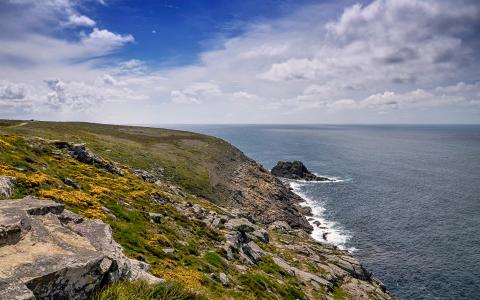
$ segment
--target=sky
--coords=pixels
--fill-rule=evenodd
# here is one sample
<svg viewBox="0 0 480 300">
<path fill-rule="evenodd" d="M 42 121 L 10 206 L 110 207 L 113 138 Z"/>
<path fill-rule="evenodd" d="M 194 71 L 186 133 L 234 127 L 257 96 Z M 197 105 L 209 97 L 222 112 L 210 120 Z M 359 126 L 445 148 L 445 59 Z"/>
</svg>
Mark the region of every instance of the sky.
<svg viewBox="0 0 480 300">
<path fill-rule="evenodd" d="M 304 123 L 367 124 L 480 123 L 480 0 L 375 0 L 371 1 L 229 0 L 41 0 L 0 0 L 0 118 L 95 122 L 125 124 L 143 124 Z"/>
</svg>

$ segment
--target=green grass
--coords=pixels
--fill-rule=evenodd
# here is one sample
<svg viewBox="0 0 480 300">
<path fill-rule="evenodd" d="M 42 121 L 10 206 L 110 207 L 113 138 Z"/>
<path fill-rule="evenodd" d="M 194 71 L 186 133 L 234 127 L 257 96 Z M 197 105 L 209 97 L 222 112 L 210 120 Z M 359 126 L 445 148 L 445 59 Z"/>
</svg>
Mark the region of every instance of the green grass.
<svg viewBox="0 0 480 300">
<path fill-rule="evenodd" d="M 231 145 L 219 139 L 204 135 L 188 132 L 153 128 L 126 126 L 118 126 L 86 123 L 38 122 L 27 122 L 21 126 L 11 126 L 23 124 L 21 121 L 0 121 L 0 134 L 16 134 L 81 143 L 87 143 L 88 147 L 101 156 L 130 166 L 134 168 L 147 169 L 162 168 L 167 179 L 181 186 L 192 193 L 214 200 L 226 196 L 219 193 L 214 192 L 212 181 L 216 178 L 222 179 L 226 173 L 222 175 L 223 169 L 216 169 L 216 162 L 229 162 L 231 154 L 238 152 Z"/>
<path fill-rule="evenodd" d="M 207 252 L 204 256 L 205 261 L 206 261 L 213 266 L 220 269 L 225 269 L 227 266 L 226 262 L 224 260 L 220 255 L 215 252 Z"/>
<path fill-rule="evenodd" d="M 348 300 L 349 298 L 347 294 L 339 287 L 334 287 L 333 292 L 333 298 L 336 300 Z"/>
<path fill-rule="evenodd" d="M 239 279 L 242 285 L 248 289 L 255 295 L 257 299 L 277 299 L 300 300 L 305 299 L 303 292 L 299 289 L 289 284 L 283 284 L 277 281 L 276 279 L 260 273 L 249 273 L 240 275 Z"/>
<path fill-rule="evenodd" d="M 202 300 L 207 298 L 199 294 L 189 290 L 180 284 L 175 282 L 167 282 L 151 285 L 141 281 L 131 282 L 122 281 L 111 285 L 94 296 L 91 300 Z"/>
</svg>

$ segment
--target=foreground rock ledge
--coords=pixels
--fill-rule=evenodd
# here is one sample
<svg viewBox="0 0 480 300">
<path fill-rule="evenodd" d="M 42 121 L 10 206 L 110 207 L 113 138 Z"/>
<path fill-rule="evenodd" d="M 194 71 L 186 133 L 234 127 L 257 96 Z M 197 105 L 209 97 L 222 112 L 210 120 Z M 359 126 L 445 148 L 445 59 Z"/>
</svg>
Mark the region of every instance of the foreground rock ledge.
<svg viewBox="0 0 480 300">
<path fill-rule="evenodd" d="M 91 221 L 64 209 L 63 205 L 50 201 L 45 201 L 32 197 L 27 197 L 19 200 L 6 200 L 0 201 L 0 300 L 21 299 L 86 299 L 107 284 L 123 279 L 133 280 L 142 279 L 151 282 L 156 282 L 161 280 L 148 273 L 148 264 L 127 258 L 123 253 L 121 246 L 113 240 L 110 226 L 98 220 Z"/>
</svg>

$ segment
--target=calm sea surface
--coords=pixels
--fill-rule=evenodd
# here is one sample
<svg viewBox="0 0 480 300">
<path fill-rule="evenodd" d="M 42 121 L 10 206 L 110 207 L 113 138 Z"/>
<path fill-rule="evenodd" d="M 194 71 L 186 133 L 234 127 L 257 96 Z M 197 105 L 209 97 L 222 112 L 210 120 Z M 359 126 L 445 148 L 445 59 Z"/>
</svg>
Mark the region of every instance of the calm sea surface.
<svg viewBox="0 0 480 300">
<path fill-rule="evenodd" d="M 351 250 L 399 299 L 480 299 L 480 126 L 408 126 L 258 125 L 180 125 L 173 125 L 168 127 L 204 133 L 225 139 L 236 146 L 270 170 L 278 160 L 302 160 L 314 173 L 339 178 L 339 182 L 323 184 L 295 183 L 294 189 L 315 206 L 317 215 L 328 225 L 330 242 Z"/>
</svg>

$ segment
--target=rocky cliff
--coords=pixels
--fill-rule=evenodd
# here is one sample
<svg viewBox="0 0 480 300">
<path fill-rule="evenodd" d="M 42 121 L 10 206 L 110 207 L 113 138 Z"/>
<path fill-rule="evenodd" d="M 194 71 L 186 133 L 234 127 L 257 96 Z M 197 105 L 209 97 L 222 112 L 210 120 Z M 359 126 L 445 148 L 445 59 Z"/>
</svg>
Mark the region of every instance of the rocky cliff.
<svg viewBox="0 0 480 300">
<path fill-rule="evenodd" d="M 152 283 L 162 281 L 148 273 L 148 264 L 126 257 L 120 245 L 113 240 L 110 226 L 99 220 L 90 220 L 64 209 L 64 205 L 49 201 L 42 201 L 33 197 L 27 197 L 17 200 L 6 200 L 0 201 L 0 299 L 86 299 L 105 285 L 122 279 L 139 280 L 146 280 Z"/>
<path fill-rule="evenodd" d="M 315 241 L 309 235 L 311 228 L 302 213 L 307 213 L 298 204 L 301 200 L 272 175 L 237 149 L 218 139 L 191 133 L 158 129 L 78 123 L 23 122 L 21 126 L 9 126 L 7 121 L 0 128 L 0 200 L 0 223 L 0 299 L 10 299 L 14 294 L 24 298 L 55 299 L 86 299 L 96 292 L 100 299 L 127 280 L 147 279 L 152 282 L 162 280 L 152 285 L 163 291 L 176 281 L 191 295 L 212 299 L 391 299 L 384 286 L 367 271 L 349 253 Z M 150 295 L 138 299 L 168 299 Z"/>
</svg>

